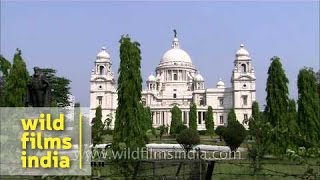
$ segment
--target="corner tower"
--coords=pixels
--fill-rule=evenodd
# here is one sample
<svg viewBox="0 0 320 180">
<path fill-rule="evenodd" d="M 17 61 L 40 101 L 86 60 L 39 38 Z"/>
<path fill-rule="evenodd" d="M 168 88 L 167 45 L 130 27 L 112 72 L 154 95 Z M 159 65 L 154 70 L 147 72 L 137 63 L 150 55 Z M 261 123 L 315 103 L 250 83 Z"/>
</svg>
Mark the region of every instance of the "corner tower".
<svg viewBox="0 0 320 180">
<path fill-rule="evenodd" d="M 237 118 L 242 124 L 246 125 L 247 120 L 251 117 L 251 107 L 253 102 L 256 101 L 256 92 L 255 81 L 256 79 L 254 70 L 249 52 L 245 49 L 243 44 L 241 44 L 239 49 L 236 53 L 234 63 L 234 67 L 232 76 L 231 80 L 233 91 L 233 102 L 235 111 Z"/>
<path fill-rule="evenodd" d="M 113 107 L 115 102 L 114 101 L 114 97 L 115 89 L 114 87 L 115 83 L 113 74 L 111 69 L 111 65 L 112 65 L 110 56 L 105 47 L 102 47 L 100 52 L 97 54 L 96 59 L 94 63 L 94 69 L 92 69 L 90 81 L 90 121 L 95 115 L 95 111 L 96 107 L 101 106 L 102 110 L 102 120 L 106 119 L 109 114 L 112 113 Z"/>
</svg>

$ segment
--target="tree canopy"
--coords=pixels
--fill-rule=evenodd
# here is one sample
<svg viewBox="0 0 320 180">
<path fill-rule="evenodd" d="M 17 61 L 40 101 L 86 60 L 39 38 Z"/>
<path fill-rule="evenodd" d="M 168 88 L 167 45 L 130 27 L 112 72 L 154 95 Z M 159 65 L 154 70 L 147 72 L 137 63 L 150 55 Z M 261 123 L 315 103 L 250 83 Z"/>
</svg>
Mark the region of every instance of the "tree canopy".
<svg viewBox="0 0 320 180">
<path fill-rule="evenodd" d="M 48 81 L 50 85 L 51 91 L 51 106 L 56 107 L 58 106 L 61 107 L 69 106 L 70 102 L 69 103 L 70 87 L 70 80 L 63 77 L 61 77 L 57 76 L 56 71 L 56 70 L 49 68 L 40 68 L 40 71 L 44 74 Z"/>
<path fill-rule="evenodd" d="M 298 88 L 298 124 L 300 128 L 300 132 L 304 139 L 305 140 L 311 142 L 319 143 L 320 139 L 320 102 L 317 90 L 317 81 L 315 77 L 315 74 L 313 70 L 309 68 L 304 68 L 299 71 L 297 84 Z"/>
<path fill-rule="evenodd" d="M 205 123 L 207 131 L 208 134 L 212 135 L 214 132 L 214 126 L 213 111 L 212 106 L 208 106 L 208 109 L 206 115 L 206 119 Z"/>
<path fill-rule="evenodd" d="M 175 134 L 178 126 L 182 124 L 182 113 L 179 107 L 175 105 L 171 110 L 171 118 L 170 133 L 171 135 Z"/>
<path fill-rule="evenodd" d="M 189 117 L 189 128 L 194 130 L 197 131 L 197 107 L 195 103 L 191 103 L 193 104 L 190 104 Z"/>
<path fill-rule="evenodd" d="M 146 134 L 144 126 L 145 118 L 144 108 L 141 102 L 142 81 L 141 72 L 141 57 L 140 44 L 137 42 L 132 42 L 129 36 L 127 35 L 121 37 L 120 41 L 120 64 L 118 72 L 119 73 L 117 90 L 118 94 L 118 104 L 116 112 L 116 116 L 115 125 L 113 136 L 113 143 L 115 149 L 120 148 L 120 145 L 124 143 L 127 148 L 134 149 L 145 146 L 146 141 Z"/>
<path fill-rule="evenodd" d="M 91 129 L 92 137 L 92 142 L 94 146 L 102 142 L 102 137 L 104 133 L 103 133 L 105 125 L 103 124 L 102 119 L 102 111 L 101 106 L 98 106 L 96 109 L 95 116 L 92 120 L 92 131 Z"/>
<path fill-rule="evenodd" d="M 26 65 L 21 55 L 21 50 L 17 49 L 17 51 L 14 56 L 13 61 L 13 63 L 9 73 L 7 76 L 6 81 L 4 88 L 5 104 L 5 106 L 10 107 L 24 107 L 26 102 L 27 86 L 28 81 L 29 79 L 29 75 L 27 70 Z"/>
<path fill-rule="evenodd" d="M 267 92 L 265 112 L 266 112 L 269 123 L 270 122 L 273 127 L 277 126 L 284 127 L 286 126 L 285 122 L 286 122 L 285 118 L 286 118 L 288 107 L 289 100 L 289 96 L 288 85 L 289 81 L 282 66 L 282 63 L 280 62 L 280 58 L 275 56 L 276 57 L 271 58 L 271 64 L 269 67 L 268 71 L 268 75 L 266 87 L 266 92 Z"/>
</svg>

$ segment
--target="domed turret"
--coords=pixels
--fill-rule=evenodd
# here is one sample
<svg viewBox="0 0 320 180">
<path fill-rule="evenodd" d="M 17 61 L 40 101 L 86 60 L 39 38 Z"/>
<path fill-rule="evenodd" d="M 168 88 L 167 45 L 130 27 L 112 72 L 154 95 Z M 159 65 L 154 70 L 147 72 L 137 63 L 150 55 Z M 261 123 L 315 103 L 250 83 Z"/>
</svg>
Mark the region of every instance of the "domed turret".
<svg viewBox="0 0 320 180">
<path fill-rule="evenodd" d="M 224 82 L 220 79 L 217 84 L 216 87 L 219 88 L 224 88 L 225 86 Z"/>
<path fill-rule="evenodd" d="M 243 43 L 242 45 L 241 43 L 240 48 L 241 49 L 237 50 L 235 57 L 236 55 L 236 59 L 241 60 L 247 60 L 251 59 L 250 56 L 249 52 L 245 49 Z"/>
<path fill-rule="evenodd" d="M 148 81 L 151 82 L 156 82 L 157 79 L 156 78 L 152 73 L 148 78 Z"/>
<path fill-rule="evenodd" d="M 99 61 L 110 60 L 110 56 L 108 52 L 107 52 L 105 47 L 102 47 L 101 50 L 97 55 L 97 61 Z"/>
<path fill-rule="evenodd" d="M 199 73 L 194 77 L 195 82 L 196 81 L 203 82 L 204 80 L 203 76 Z"/>
</svg>

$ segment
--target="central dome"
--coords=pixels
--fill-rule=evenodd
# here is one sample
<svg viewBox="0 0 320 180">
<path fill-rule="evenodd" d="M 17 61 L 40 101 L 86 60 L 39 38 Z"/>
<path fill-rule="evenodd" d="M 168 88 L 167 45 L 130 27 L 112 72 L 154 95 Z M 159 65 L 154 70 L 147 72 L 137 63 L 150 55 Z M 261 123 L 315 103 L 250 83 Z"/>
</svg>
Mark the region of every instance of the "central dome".
<svg viewBox="0 0 320 180">
<path fill-rule="evenodd" d="M 180 50 L 180 46 L 178 38 L 175 37 L 173 40 L 172 45 L 172 49 L 169 50 L 165 52 L 161 60 L 161 63 L 174 62 L 179 62 L 192 63 L 192 61 L 188 53 L 181 49 Z"/>
<path fill-rule="evenodd" d="M 169 50 L 168 50 L 163 56 L 161 60 L 162 63 L 167 62 L 183 62 L 192 63 L 190 56 L 183 50 L 179 48 L 180 49 L 176 48 L 174 48 Z"/>
</svg>

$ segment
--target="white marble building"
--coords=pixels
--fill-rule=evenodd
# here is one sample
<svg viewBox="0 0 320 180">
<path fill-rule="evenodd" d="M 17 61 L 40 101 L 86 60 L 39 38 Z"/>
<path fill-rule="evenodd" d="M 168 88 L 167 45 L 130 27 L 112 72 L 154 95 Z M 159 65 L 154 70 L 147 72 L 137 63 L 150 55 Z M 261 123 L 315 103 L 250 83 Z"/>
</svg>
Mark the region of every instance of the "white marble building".
<svg viewBox="0 0 320 180">
<path fill-rule="evenodd" d="M 256 100 L 255 74 L 251 59 L 249 54 L 242 44 L 235 55 L 231 77 L 231 87 L 226 87 L 222 81 L 217 82 L 216 87 L 212 87 L 206 88 L 204 79 L 193 64 L 190 55 L 180 47 L 180 43 L 177 37 L 174 37 L 170 49 L 164 53 L 164 54 L 155 70 L 155 73 L 150 75 L 146 82 L 146 87 L 142 94 L 142 100 L 143 104 L 150 107 L 152 112 L 154 128 L 163 125 L 170 125 L 171 119 L 170 109 L 176 104 L 182 111 L 182 117 L 183 123 L 188 124 L 188 115 L 190 103 L 194 102 L 197 106 L 198 116 L 198 130 L 205 130 L 205 119 L 208 106 L 212 106 L 214 115 L 214 122 L 215 126 L 224 125 L 227 121 L 227 115 L 230 109 L 234 107 L 238 120 L 242 123 L 251 116 L 251 108 L 252 102 Z M 98 54 L 92 71 L 90 83 L 90 115 L 92 119 L 95 113 L 95 109 L 99 104 L 102 107 L 104 119 L 111 115 L 113 117 L 112 126 L 114 125 L 115 117 L 115 113 L 117 106 L 117 95 L 115 79 L 111 67 L 112 63 L 111 58 L 104 47 Z M 232 63 L 230 60 L 230 70 Z"/>
</svg>

